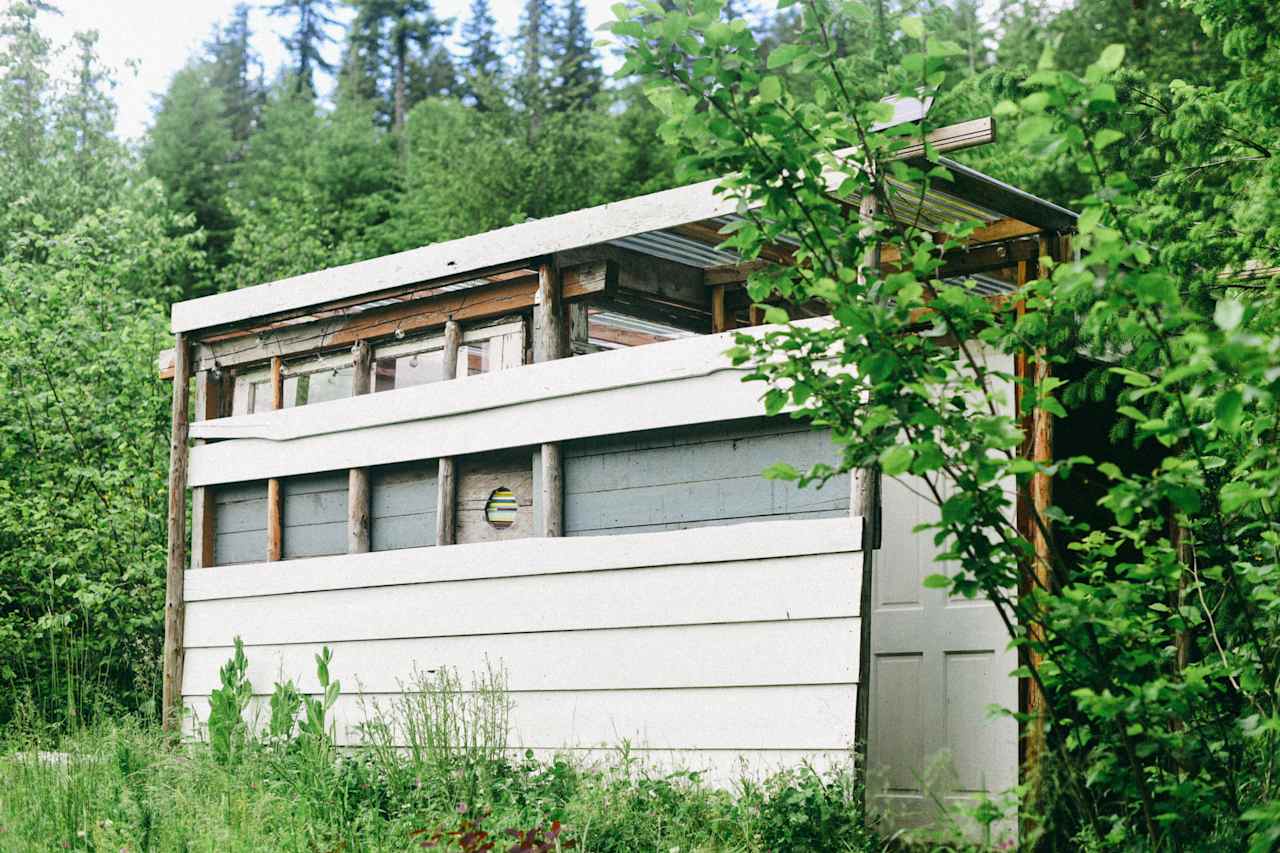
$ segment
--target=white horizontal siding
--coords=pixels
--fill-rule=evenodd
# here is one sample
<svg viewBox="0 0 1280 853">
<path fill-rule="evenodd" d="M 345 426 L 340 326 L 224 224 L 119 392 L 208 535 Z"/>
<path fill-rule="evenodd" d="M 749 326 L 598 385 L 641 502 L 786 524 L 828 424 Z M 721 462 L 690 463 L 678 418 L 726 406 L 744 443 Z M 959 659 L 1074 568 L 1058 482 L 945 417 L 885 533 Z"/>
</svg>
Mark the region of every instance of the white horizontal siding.
<svg viewBox="0 0 1280 853">
<path fill-rule="evenodd" d="M 190 450 L 188 484 L 195 486 L 395 463 L 421 458 L 425 447 L 435 456 L 453 456 L 583 438 L 760 416 L 764 383 L 742 383 L 747 367 L 734 367 L 723 353 L 734 344 L 734 333 L 683 339 L 537 364 L 455 380 L 281 410 L 192 423 L 191 437 L 211 440 Z M 778 327 L 756 327 L 745 334 L 762 334 Z M 829 319 L 799 321 L 805 325 L 829 324 Z"/>
<path fill-rule="evenodd" d="M 635 535 L 483 543 L 188 571 L 184 695 L 198 722 L 207 718 L 208 696 L 238 634 L 246 643 L 252 681 L 261 701 L 278 677 L 292 678 L 306 691 L 315 691 L 313 656 L 326 643 L 335 653 L 331 670 L 346 694 L 335 710 L 338 732 L 347 743 L 373 703 L 390 712 L 396 695 L 416 670 L 455 669 L 464 680 L 494 664 L 506 673 L 513 709 L 511 746 L 518 749 L 609 748 L 627 742 L 675 765 L 729 767 L 836 760 L 852 748 L 859 653 L 860 534 L 856 521 L 844 519 L 785 521 Z"/>
<path fill-rule="evenodd" d="M 808 684 L 847 684 L 857 681 L 858 619 L 852 616 L 803 621 L 749 622 L 639 628 L 601 629 L 587 634 L 577 631 L 329 642 L 334 657 L 329 672 L 345 685 L 374 693 L 398 692 L 410 672 L 449 669 L 464 673 L 484 671 L 488 662 L 500 667 L 508 674 L 508 686 L 512 691 L 651 689 L 669 689 L 707 686 L 762 686 Z M 292 679 L 303 691 L 317 692 L 314 657 L 321 649 L 321 643 L 253 646 L 248 675 L 257 692 L 268 692 L 279 677 Z M 183 694 L 204 695 L 219 685 L 219 669 L 232 654 L 230 645 L 188 649 L 184 669 Z"/>
<path fill-rule="evenodd" d="M 856 685 L 824 685 L 807 687 L 741 687 L 650 690 L 528 692 L 511 694 L 510 743 L 514 748 L 617 747 L 625 741 L 651 749 L 734 750 L 748 753 L 760 750 L 828 751 L 844 749 L 853 743 Z M 390 716 L 398 696 L 382 694 L 342 695 L 331 714 L 340 744 L 357 744 L 362 739 L 358 727 L 373 707 Z M 197 722 L 208 720 L 207 697 L 188 697 L 187 704 Z M 258 709 L 265 716 L 267 697 L 258 697 Z"/>
</svg>

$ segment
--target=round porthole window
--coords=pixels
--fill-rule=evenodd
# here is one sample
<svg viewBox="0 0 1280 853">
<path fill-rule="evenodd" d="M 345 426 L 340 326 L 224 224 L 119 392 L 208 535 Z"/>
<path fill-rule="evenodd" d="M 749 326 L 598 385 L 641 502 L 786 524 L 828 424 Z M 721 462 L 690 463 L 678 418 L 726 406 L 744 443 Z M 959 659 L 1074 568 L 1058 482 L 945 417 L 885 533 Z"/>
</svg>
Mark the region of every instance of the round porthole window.
<svg viewBox="0 0 1280 853">
<path fill-rule="evenodd" d="M 498 528 L 508 528 L 515 522 L 518 508 L 517 498 L 509 488 L 501 487 L 494 490 L 489 497 L 485 506 L 485 517 L 489 524 Z"/>
</svg>

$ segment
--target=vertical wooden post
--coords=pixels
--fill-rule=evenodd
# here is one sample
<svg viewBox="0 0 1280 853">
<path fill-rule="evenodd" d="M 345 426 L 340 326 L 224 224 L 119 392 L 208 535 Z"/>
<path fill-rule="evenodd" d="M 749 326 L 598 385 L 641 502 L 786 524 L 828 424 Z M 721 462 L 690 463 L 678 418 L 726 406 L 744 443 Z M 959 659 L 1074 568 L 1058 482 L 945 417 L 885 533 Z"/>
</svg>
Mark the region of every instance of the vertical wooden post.
<svg viewBox="0 0 1280 853">
<path fill-rule="evenodd" d="M 443 457 L 438 460 L 437 483 L 436 545 L 451 545 L 456 543 L 456 496 L 457 466 L 456 459 L 452 457 Z M 462 330 L 459 322 L 450 319 L 445 326 L 442 374 L 445 381 L 457 378 L 457 364 L 461 346 Z"/>
<path fill-rule="evenodd" d="M 1037 473 L 1032 475 L 1025 489 L 1020 489 L 1018 499 L 1018 527 L 1034 549 L 1020 586 L 1020 595 L 1027 596 L 1035 589 L 1048 590 L 1052 588 L 1051 549 L 1047 512 L 1052 504 L 1052 480 L 1047 474 Z M 1022 352 L 1015 356 L 1015 375 L 1031 385 L 1028 389 L 1018 388 L 1015 395 L 1024 433 L 1023 454 L 1027 459 L 1043 462 L 1052 460 L 1052 416 L 1040 409 L 1023 416 L 1023 396 L 1029 392 L 1034 393 L 1051 374 L 1044 351 L 1033 354 Z M 1046 699 L 1035 680 L 1025 679 L 1022 700 L 1030 721 L 1024 732 L 1021 749 L 1025 781 L 1033 779 L 1044 749 L 1044 719 Z M 1048 234 L 1040 234 L 1039 257 L 1058 260 L 1055 243 Z M 1017 267 L 1017 284 L 1022 285 L 1030 280 L 1030 267 L 1024 260 Z M 1042 661 L 1041 653 L 1028 648 L 1025 658 L 1026 664 L 1037 670 Z M 1043 638 L 1043 627 L 1033 618 L 1027 629 L 1030 639 Z M 1020 301 L 1016 307 L 1020 316 L 1026 312 L 1026 306 Z M 1043 275 L 1046 271 L 1038 264 L 1037 275 Z"/>
<path fill-rule="evenodd" d="M 569 316 L 569 326 L 570 352 L 574 354 L 584 354 L 592 351 L 590 343 L 590 318 L 588 305 L 582 301 L 577 301 L 568 304 L 566 309 Z"/>
<path fill-rule="evenodd" d="M 189 386 L 191 375 L 189 343 L 181 332 L 175 335 L 175 362 L 171 411 L 170 465 L 168 483 L 167 551 L 162 694 L 162 725 L 169 734 L 177 734 L 181 721 L 184 632 L 184 572 L 186 568 L 186 505 L 189 421 Z"/>
<path fill-rule="evenodd" d="M 714 285 L 711 290 L 712 328 L 712 333 L 720 333 L 730 329 L 730 321 L 726 306 L 726 285 Z"/>
<path fill-rule="evenodd" d="M 215 510 L 212 487 L 199 487 L 191 489 L 191 515 L 192 519 L 190 568 L 204 568 L 214 565 L 215 520 Z M 195 374 L 195 407 L 191 418 L 192 422 L 219 418 L 222 414 L 224 385 L 216 370 L 202 370 Z M 204 443 L 197 439 L 196 444 Z"/>
<path fill-rule="evenodd" d="M 562 278 L 556 259 L 552 257 L 543 261 L 539 268 L 539 288 L 535 304 L 534 361 L 540 362 L 558 359 L 569 355 L 568 325 L 562 295 Z M 563 535 L 563 466 L 562 449 L 559 443 L 542 444 L 540 456 L 541 470 L 539 504 L 541 516 L 539 526 L 544 536 L 558 537 Z"/>
<path fill-rule="evenodd" d="M 873 591 L 875 552 L 880 547 L 880 472 L 877 465 L 851 471 L 850 516 L 862 519 L 862 568 L 860 589 L 859 626 L 860 633 L 858 682 L 855 700 L 855 772 L 864 793 L 864 807 L 866 803 L 870 698 L 870 676 L 872 661 L 872 633 L 871 614 L 874 608 Z M 874 193 L 867 193 L 860 203 L 861 236 L 865 239 L 875 233 L 869 225 L 878 213 L 878 201 Z M 865 268 L 878 270 L 880 263 L 880 248 L 877 240 L 868 247 L 864 261 Z"/>
<path fill-rule="evenodd" d="M 282 505 L 281 482 L 279 478 L 269 478 L 267 485 L 267 561 L 279 561 L 282 557 Z M 284 396 L 283 385 L 283 360 L 277 356 L 271 360 L 271 373 L 273 410 L 283 409 Z"/>
<path fill-rule="evenodd" d="M 349 553 L 367 553 L 371 548 L 370 525 L 370 493 L 369 472 L 367 468 L 353 468 L 349 470 L 347 536 Z M 370 393 L 372 380 L 372 349 L 366 341 L 356 341 L 352 349 L 353 376 L 352 381 L 352 396 L 358 396 Z"/>
</svg>

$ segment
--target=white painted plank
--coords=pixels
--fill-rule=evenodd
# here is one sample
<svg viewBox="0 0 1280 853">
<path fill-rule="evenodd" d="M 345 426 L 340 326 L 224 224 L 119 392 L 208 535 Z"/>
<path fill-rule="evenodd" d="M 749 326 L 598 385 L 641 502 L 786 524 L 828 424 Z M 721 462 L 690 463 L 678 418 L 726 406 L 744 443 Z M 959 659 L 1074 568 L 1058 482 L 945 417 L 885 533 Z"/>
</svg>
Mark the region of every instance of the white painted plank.
<svg viewBox="0 0 1280 853">
<path fill-rule="evenodd" d="M 458 455 L 632 431 L 761 416 L 764 384 L 740 382 L 744 371 L 730 366 L 723 351 L 732 344 L 731 335 L 712 335 L 543 363 L 471 377 L 447 384 L 447 394 L 434 384 L 307 406 L 195 424 L 196 437 L 215 441 L 191 449 L 189 478 L 193 486 L 400 462 L 421 458 L 426 447 L 433 456 Z M 361 431 L 356 440 L 349 433 Z"/>
<path fill-rule="evenodd" d="M 855 685 L 818 685 L 805 687 L 756 687 L 673 690 L 648 690 L 512 693 L 510 745 L 529 748 L 616 747 L 626 742 L 651 749 L 702 749 L 735 750 L 772 749 L 838 751 L 852 746 Z M 340 743 L 359 743 L 358 725 L 375 706 L 392 715 L 397 696 L 344 694 L 332 711 Z M 186 702 L 199 722 L 208 719 L 208 700 L 204 697 L 186 697 Z M 265 719 L 265 696 L 255 703 Z"/>
<path fill-rule="evenodd" d="M 505 671 L 510 691 L 585 690 L 855 683 L 857 676 L 859 622 L 856 616 L 830 619 L 525 634 L 328 643 L 333 652 L 331 676 L 373 694 L 399 691 L 413 672 L 447 668 L 460 673 L 483 672 L 487 662 Z M 248 676 L 257 693 L 267 693 L 282 674 L 307 692 L 318 692 L 313 660 L 323 644 L 247 646 Z M 229 646 L 187 649 L 184 671 L 183 694 L 206 695 L 219 685 L 219 669 L 234 652 Z"/>
<path fill-rule="evenodd" d="M 860 558 L 852 554 L 828 554 L 793 558 L 518 577 L 349 589 L 186 603 L 186 647 L 227 646 L 238 633 L 248 644 L 263 644 L 519 633 L 526 632 L 857 616 Z"/>
<path fill-rule="evenodd" d="M 347 554 L 296 561 L 287 565 L 262 563 L 207 570 L 188 570 L 184 586 L 186 602 L 226 598 L 274 595 L 310 591 L 502 577 L 531 576 L 569 572 L 600 571 L 669 564 L 674 558 L 686 565 L 711 562 L 857 552 L 861 546 L 861 525 L 848 517 L 818 520 L 773 521 L 724 527 L 616 536 L 518 540 L 421 548 L 363 554 Z"/>
</svg>

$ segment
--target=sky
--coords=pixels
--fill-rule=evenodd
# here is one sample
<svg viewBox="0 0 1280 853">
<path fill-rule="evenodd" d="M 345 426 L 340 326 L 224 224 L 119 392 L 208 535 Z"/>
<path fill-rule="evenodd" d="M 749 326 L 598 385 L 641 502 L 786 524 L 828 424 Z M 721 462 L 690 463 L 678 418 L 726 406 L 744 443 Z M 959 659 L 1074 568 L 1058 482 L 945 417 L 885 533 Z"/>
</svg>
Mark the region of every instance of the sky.
<svg viewBox="0 0 1280 853">
<path fill-rule="evenodd" d="M 114 95 L 118 105 L 117 132 L 125 139 L 139 138 L 149 125 L 156 96 L 164 91 L 173 75 L 207 39 L 215 23 L 228 21 L 238 0 L 54 0 L 64 15 L 41 14 L 40 27 L 56 44 L 68 44 L 76 31 L 96 30 L 100 35 L 98 50 L 104 65 L 116 71 L 117 84 Z M 263 58 L 269 79 L 287 58 L 278 36 L 288 28 L 286 20 L 268 17 L 254 2 L 251 17 L 255 48 Z M 491 0 L 492 12 L 503 35 L 515 34 L 524 0 Z M 470 0 L 433 0 L 437 15 L 456 18 L 455 35 L 466 17 Z M 609 8 L 615 0 L 583 0 L 592 29 L 613 18 Z M 329 46 L 330 61 L 337 60 L 337 45 Z"/>
</svg>

